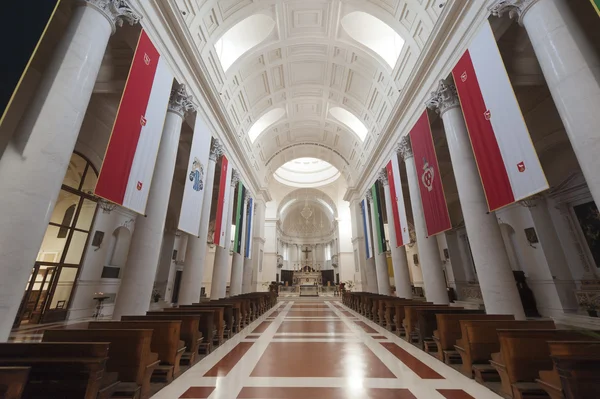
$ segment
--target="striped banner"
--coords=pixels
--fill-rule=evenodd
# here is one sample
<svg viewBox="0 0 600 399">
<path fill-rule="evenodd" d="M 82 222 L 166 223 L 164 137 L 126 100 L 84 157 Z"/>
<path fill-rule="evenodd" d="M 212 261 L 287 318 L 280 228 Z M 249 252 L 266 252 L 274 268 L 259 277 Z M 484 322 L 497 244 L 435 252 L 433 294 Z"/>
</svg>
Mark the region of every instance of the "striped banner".
<svg viewBox="0 0 600 399">
<path fill-rule="evenodd" d="M 383 215 L 381 205 L 382 202 L 378 182 L 376 182 L 371 188 L 372 199 L 373 198 L 371 211 L 374 213 L 375 222 L 375 226 L 373 226 L 374 231 L 373 235 L 373 239 L 377 245 L 378 254 L 384 253 L 386 249 L 385 235 L 383 221 Z"/>
<path fill-rule="evenodd" d="M 217 205 L 215 224 L 214 243 L 219 246 L 226 248 L 227 241 L 231 238 L 226 236 L 227 224 L 232 222 L 228 218 L 228 207 L 229 209 L 232 172 L 232 167 L 230 167 L 229 162 L 224 154 L 221 159 L 221 167 L 219 181 L 219 192 L 216 207 Z"/>
<path fill-rule="evenodd" d="M 245 256 L 246 258 L 250 259 L 252 254 L 252 237 L 253 221 L 254 209 L 253 198 L 250 198 L 248 204 L 248 211 L 246 227 L 246 233 Z"/>
<path fill-rule="evenodd" d="M 408 228 L 408 224 L 400 176 L 400 171 L 399 166 L 398 157 L 395 153 L 386 166 L 387 175 L 388 179 L 391 197 L 393 217 L 393 227 L 396 234 L 396 248 L 405 245 L 410 242 L 410 237 Z M 390 224 L 390 215 L 388 215 L 388 224 Z"/>
<path fill-rule="evenodd" d="M 139 213 L 144 214 L 159 147 L 171 89 L 173 82 L 173 76 L 166 62 L 151 41 L 145 31 L 141 31 L 139 40 L 113 128 L 95 190 L 96 195 Z"/>
<path fill-rule="evenodd" d="M 368 259 L 372 257 L 373 255 L 371 241 L 370 225 L 368 211 L 368 207 L 366 198 L 361 201 L 362 212 L 363 218 L 363 229 L 366 248 L 366 258 Z"/>
<path fill-rule="evenodd" d="M 490 24 L 486 21 L 452 72 L 461 103 L 462 109 L 485 194 L 489 210 L 493 211 L 548 189 L 548 185 L 507 73 Z"/>
<path fill-rule="evenodd" d="M 245 212 L 244 205 L 244 200 L 246 189 L 241 181 L 238 182 L 236 199 L 235 206 L 236 211 L 235 220 L 235 226 L 236 226 L 233 251 L 241 255 L 242 238 L 243 228 L 243 220 Z"/>
<path fill-rule="evenodd" d="M 33 3 L 26 1 L 9 1 L 3 2 L 0 17 L 0 36 L 2 40 L 3 58 L 0 64 L 0 120 L 1 125 L 31 63 L 60 3 L 60 0 L 46 0 L 35 2 L 35 10 L 32 10 Z M 16 19 L 21 17 L 26 16 L 26 23 L 16 23 Z"/>
<path fill-rule="evenodd" d="M 600 0 L 590 0 L 594 8 L 600 17 Z"/>
</svg>

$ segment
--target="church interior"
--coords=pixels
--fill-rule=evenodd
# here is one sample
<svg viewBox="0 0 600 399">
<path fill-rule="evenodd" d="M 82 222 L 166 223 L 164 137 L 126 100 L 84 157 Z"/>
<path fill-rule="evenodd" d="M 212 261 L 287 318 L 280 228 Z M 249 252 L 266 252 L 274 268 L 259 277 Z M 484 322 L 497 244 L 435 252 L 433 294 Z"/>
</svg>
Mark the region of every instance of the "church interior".
<svg viewBox="0 0 600 399">
<path fill-rule="evenodd" d="M 600 0 L 46 0 L 42 2 L 7 2 L 0 16 L 5 52 L 0 67 L 0 399 L 398 399 L 598 399 L 600 382 L 600 156 Z"/>
</svg>

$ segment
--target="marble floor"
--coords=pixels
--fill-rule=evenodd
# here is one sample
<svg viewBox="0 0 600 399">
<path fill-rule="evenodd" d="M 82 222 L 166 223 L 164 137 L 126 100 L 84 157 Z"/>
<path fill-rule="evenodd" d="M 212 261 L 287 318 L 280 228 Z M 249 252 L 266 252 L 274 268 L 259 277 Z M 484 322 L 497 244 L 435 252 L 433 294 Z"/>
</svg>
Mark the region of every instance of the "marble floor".
<svg viewBox="0 0 600 399">
<path fill-rule="evenodd" d="M 173 399 L 177 398 L 198 399 L 359 399 L 500 399 L 494 393 L 396 336 L 345 307 L 339 301 L 312 299 L 284 301 L 227 342 L 152 397 L 152 399 Z"/>
</svg>

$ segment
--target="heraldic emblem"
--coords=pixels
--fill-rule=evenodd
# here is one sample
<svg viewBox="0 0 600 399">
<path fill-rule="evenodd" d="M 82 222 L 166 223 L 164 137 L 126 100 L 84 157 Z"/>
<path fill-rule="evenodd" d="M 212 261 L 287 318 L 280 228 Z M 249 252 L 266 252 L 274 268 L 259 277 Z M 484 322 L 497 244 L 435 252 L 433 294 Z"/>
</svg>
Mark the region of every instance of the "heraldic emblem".
<svg viewBox="0 0 600 399">
<path fill-rule="evenodd" d="M 427 189 L 430 193 L 432 191 L 433 187 L 434 175 L 434 171 L 433 167 L 430 166 L 428 162 L 424 157 L 423 160 L 423 172 L 421 176 L 421 180 L 423 184 Z"/>
<path fill-rule="evenodd" d="M 198 158 L 194 157 L 194 161 L 193 161 L 191 170 L 189 174 L 189 180 L 193 182 L 193 189 L 196 191 L 202 191 L 203 187 L 204 167 Z"/>
</svg>

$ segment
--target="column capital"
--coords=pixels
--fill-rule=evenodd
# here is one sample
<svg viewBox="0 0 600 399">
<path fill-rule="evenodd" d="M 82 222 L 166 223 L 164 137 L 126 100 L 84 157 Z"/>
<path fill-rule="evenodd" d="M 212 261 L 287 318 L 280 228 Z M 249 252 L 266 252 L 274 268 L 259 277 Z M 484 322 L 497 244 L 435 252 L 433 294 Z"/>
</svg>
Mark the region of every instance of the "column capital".
<svg viewBox="0 0 600 399">
<path fill-rule="evenodd" d="M 373 198 L 372 193 L 369 189 L 365 194 L 365 196 L 369 204 L 371 204 L 373 202 Z"/>
<path fill-rule="evenodd" d="M 244 197 L 244 202 L 247 203 L 248 203 L 251 197 L 251 194 L 247 191 L 246 190 Z"/>
<path fill-rule="evenodd" d="M 519 202 L 520 205 L 527 208 L 531 208 L 535 207 L 541 203 L 544 199 L 544 195 L 542 194 L 536 194 L 520 201 Z"/>
<path fill-rule="evenodd" d="M 78 0 L 79 5 L 92 7 L 101 13 L 108 21 L 111 26 L 113 35 L 116 31 L 116 27 L 122 27 L 124 22 L 128 22 L 131 26 L 136 24 L 143 18 L 137 11 L 132 8 L 127 0 Z"/>
<path fill-rule="evenodd" d="M 378 175 L 378 179 L 384 186 L 388 186 L 389 184 L 388 177 L 386 169 L 382 169 L 379 173 Z"/>
<path fill-rule="evenodd" d="M 440 80 L 437 89 L 431 93 L 431 98 L 425 102 L 427 108 L 434 110 L 442 116 L 447 111 L 451 109 L 460 107 L 460 103 L 455 84 L 445 80 Z"/>
<path fill-rule="evenodd" d="M 235 169 L 232 170 L 231 186 L 233 187 L 237 186 L 240 180 L 240 177 L 239 172 Z"/>
<path fill-rule="evenodd" d="M 217 161 L 220 156 L 224 154 L 224 147 L 222 143 L 221 143 L 219 139 L 213 139 L 209 155 L 209 159 L 215 162 Z"/>
<path fill-rule="evenodd" d="M 523 18 L 526 13 L 532 6 L 536 4 L 540 0 L 499 0 L 492 4 L 489 8 L 491 14 L 498 17 L 502 17 L 507 11 L 509 16 L 512 19 L 516 19 L 519 24 L 523 26 Z"/>
<path fill-rule="evenodd" d="M 403 161 L 405 161 L 408 159 L 413 157 L 413 154 L 409 136 L 405 135 L 400 141 L 397 146 L 396 151 L 399 154 Z"/>
<path fill-rule="evenodd" d="M 192 96 L 188 94 L 185 85 L 176 83 L 174 87 L 171 92 L 168 107 L 168 111 L 175 113 L 184 118 L 187 112 L 195 111 L 196 107 L 192 101 Z"/>
</svg>

